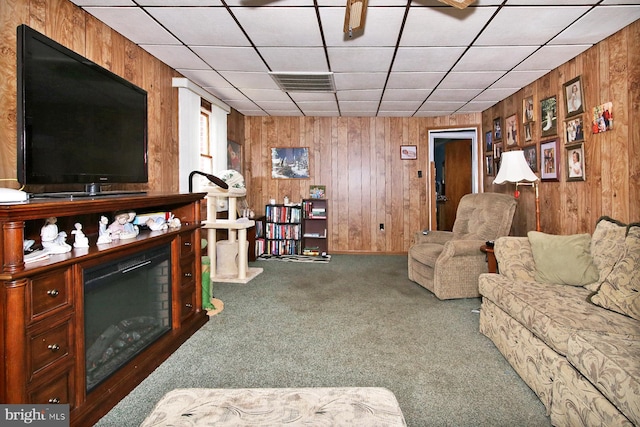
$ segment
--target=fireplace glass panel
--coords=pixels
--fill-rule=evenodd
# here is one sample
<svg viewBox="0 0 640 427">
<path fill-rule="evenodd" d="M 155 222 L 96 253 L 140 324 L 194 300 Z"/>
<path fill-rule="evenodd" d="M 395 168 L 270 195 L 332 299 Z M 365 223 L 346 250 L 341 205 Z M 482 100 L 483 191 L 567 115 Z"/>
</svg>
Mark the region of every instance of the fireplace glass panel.
<svg viewBox="0 0 640 427">
<path fill-rule="evenodd" d="M 86 376 L 86 388 L 89 392 L 171 328 L 171 247 L 167 245 L 84 270 L 84 300 Z"/>
</svg>

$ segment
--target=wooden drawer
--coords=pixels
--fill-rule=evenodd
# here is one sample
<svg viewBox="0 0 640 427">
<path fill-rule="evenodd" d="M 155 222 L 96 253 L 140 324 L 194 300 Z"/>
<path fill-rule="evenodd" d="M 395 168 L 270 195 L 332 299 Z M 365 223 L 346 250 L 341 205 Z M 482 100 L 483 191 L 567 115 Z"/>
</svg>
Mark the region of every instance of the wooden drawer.
<svg viewBox="0 0 640 427">
<path fill-rule="evenodd" d="M 73 301 L 73 296 L 71 290 L 71 274 L 69 270 L 65 269 L 61 269 L 37 276 L 31 279 L 28 292 L 28 306 L 30 311 L 29 316 L 32 321 L 51 312 L 56 312 L 65 308 L 71 305 Z"/>
<path fill-rule="evenodd" d="M 36 404 L 52 404 L 56 403 L 65 404 L 70 404 L 71 410 L 74 406 L 72 397 L 73 383 L 73 377 L 72 370 L 67 370 L 60 375 L 55 377 L 51 380 L 38 385 L 28 392 L 29 403 Z"/>
<path fill-rule="evenodd" d="M 181 270 L 181 286 L 185 287 L 191 285 L 195 283 L 196 267 L 193 256 L 190 256 L 184 259 L 181 259 L 180 272 Z"/>
<path fill-rule="evenodd" d="M 194 313 L 196 308 L 196 303 L 195 286 L 190 286 L 181 290 L 180 295 L 180 304 L 179 311 L 181 320 L 185 319 Z"/>
<path fill-rule="evenodd" d="M 61 323 L 53 324 L 46 322 L 45 327 L 33 328 L 27 330 L 27 344 L 28 372 L 30 381 L 43 370 L 57 362 L 69 357 L 73 352 L 73 334 L 72 321 L 69 318 Z"/>
<path fill-rule="evenodd" d="M 195 235 L 192 231 L 188 233 L 184 233 L 180 234 L 179 238 L 180 250 L 180 257 L 184 257 L 194 253 Z"/>
</svg>

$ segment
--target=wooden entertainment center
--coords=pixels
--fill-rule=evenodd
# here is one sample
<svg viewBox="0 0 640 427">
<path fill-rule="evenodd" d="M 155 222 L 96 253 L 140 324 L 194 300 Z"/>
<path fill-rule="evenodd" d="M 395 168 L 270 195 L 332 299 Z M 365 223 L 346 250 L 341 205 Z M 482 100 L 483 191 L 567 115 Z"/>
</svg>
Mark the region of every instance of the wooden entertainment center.
<svg viewBox="0 0 640 427">
<path fill-rule="evenodd" d="M 69 403 L 71 426 L 91 426 L 123 398 L 209 319 L 202 309 L 201 256 L 200 234 L 201 222 L 201 201 L 206 193 L 172 194 L 149 194 L 71 199 L 36 199 L 16 204 L 0 204 L 0 259 L 2 263 L 0 274 L 0 319 L 2 326 L 0 330 L 0 365 L 3 381 L 0 385 L 0 402 L 12 404 L 42 404 Z M 104 264 L 129 256 L 133 257 L 164 245 L 170 247 L 171 283 L 171 328 L 102 382 L 87 392 L 86 380 L 84 298 L 83 271 L 88 267 Z M 103 214 L 111 221 L 116 211 L 134 211 L 138 214 L 170 210 L 181 222 L 181 228 L 160 231 L 143 231 L 135 238 L 97 246 L 98 221 Z M 80 222 L 90 242 L 90 248 L 75 248 L 70 252 L 51 256 L 47 259 L 24 265 L 23 240 L 28 239 L 39 241 L 40 229 L 47 217 L 57 217 L 60 231 L 73 231 L 73 223 Z M 70 235 L 68 243 L 74 243 Z"/>
</svg>

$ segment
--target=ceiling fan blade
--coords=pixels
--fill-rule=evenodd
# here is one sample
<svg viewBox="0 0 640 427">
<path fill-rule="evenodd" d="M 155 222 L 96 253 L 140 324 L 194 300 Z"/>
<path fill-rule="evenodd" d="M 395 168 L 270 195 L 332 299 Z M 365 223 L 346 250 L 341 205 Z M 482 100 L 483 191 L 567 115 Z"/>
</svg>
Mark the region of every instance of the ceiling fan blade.
<svg viewBox="0 0 640 427">
<path fill-rule="evenodd" d="M 368 0 L 347 0 L 344 27 L 344 33 L 349 33 L 349 37 L 353 31 L 358 31 L 364 29 Z"/>
<path fill-rule="evenodd" d="M 470 5 L 470 4 L 474 3 L 475 0 L 437 0 L 440 2 L 454 7 L 459 9 L 463 9 Z"/>
</svg>

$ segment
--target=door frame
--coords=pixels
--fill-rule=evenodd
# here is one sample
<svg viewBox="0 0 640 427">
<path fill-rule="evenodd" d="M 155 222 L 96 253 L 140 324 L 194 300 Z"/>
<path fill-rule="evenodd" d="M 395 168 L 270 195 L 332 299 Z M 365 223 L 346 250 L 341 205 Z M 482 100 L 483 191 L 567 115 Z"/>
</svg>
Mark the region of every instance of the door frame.
<svg viewBox="0 0 640 427">
<path fill-rule="evenodd" d="M 483 178 L 478 169 L 480 152 L 478 142 L 479 129 L 476 125 L 475 127 L 447 128 L 440 128 L 428 129 L 429 170 L 431 170 L 431 165 L 434 165 L 434 154 L 435 139 L 470 139 L 472 147 L 472 193 L 480 193 L 480 189 L 483 184 L 482 179 Z M 435 224 L 435 217 L 432 216 L 435 209 L 435 180 L 430 173 L 427 181 L 428 207 L 429 205 L 428 216 L 428 224 Z"/>
</svg>

